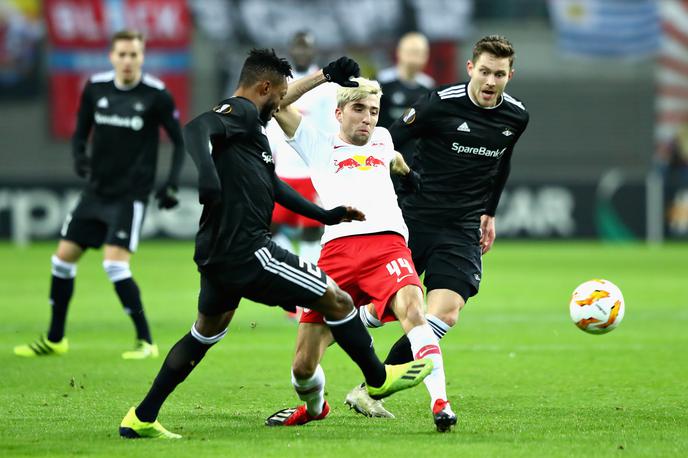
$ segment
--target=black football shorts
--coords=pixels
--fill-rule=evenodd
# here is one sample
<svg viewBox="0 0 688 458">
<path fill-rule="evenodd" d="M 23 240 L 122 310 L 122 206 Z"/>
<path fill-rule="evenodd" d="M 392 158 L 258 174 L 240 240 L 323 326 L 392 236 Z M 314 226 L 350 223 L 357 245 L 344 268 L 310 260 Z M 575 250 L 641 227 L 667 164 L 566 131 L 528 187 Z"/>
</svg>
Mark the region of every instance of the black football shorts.
<svg viewBox="0 0 688 458">
<path fill-rule="evenodd" d="M 120 246 L 133 253 L 137 248 L 139 241 L 146 208 L 144 202 L 130 199 L 108 199 L 88 194 L 82 194 L 74 210 L 68 214 L 62 227 L 61 234 L 62 238 L 73 242 L 84 248 L 98 248 L 104 244 Z"/>
<path fill-rule="evenodd" d="M 440 230 L 422 229 L 409 225 L 409 246 L 418 274 L 425 272 L 424 283 L 428 291 L 435 289 L 449 289 L 459 294 L 465 301 L 478 293 L 480 283 L 482 275 L 482 253 L 480 245 L 480 228 L 467 228 L 451 230 L 445 229 Z"/>
<path fill-rule="evenodd" d="M 215 264 L 200 267 L 200 288 L 198 310 L 205 315 L 214 315 L 238 308 L 241 297 L 270 306 L 279 306 L 288 309 L 298 306 L 308 306 L 324 295 L 328 285 L 326 274 L 316 265 L 306 261 L 270 241 L 267 245 L 254 251 L 252 261 L 241 267 L 239 272 L 236 266 L 229 267 L 223 264 Z"/>
</svg>

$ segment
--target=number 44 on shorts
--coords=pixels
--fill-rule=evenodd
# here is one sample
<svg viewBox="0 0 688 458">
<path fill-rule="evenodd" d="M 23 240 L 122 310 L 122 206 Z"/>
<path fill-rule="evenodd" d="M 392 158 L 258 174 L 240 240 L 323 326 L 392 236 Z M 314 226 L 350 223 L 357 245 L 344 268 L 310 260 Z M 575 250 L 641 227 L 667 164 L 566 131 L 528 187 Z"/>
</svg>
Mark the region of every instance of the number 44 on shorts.
<svg viewBox="0 0 688 458">
<path fill-rule="evenodd" d="M 414 270 L 412 266 L 408 259 L 402 258 L 397 258 L 399 259 L 393 260 L 386 265 L 388 271 L 390 275 L 395 276 L 397 283 L 406 278 L 414 274 Z M 404 271 L 401 270 L 404 269 Z"/>
</svg>

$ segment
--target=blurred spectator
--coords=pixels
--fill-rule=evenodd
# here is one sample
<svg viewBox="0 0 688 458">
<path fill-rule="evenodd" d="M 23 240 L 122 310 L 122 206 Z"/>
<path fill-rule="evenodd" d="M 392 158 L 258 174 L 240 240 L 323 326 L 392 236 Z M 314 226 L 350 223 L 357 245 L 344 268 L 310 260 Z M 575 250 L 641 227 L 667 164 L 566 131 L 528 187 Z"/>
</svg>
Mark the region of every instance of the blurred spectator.
<svg viewBox="0 0 688 458">
<path fill-rule="evenodd" d="M 36 94 L 38 91 L 39 43 L 42 36 L 42 29 L 38 17 L 34 17 L 39 7 L 21 9 L 17 3 L 10 1 L 2 1 L 0 5 L 0 97 Z"/>
</svg>

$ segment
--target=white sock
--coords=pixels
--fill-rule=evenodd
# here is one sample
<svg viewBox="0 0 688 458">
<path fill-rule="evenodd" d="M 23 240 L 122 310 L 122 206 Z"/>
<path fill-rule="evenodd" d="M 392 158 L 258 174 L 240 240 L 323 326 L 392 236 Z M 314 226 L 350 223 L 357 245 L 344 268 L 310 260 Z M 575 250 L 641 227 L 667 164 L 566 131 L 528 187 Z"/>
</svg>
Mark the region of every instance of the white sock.
<svg viewBox="0 0 688 458">
<path fill-rule="evenodd" d="M 416 326 L 406 334 L 410 342 L 412 351 L 415 359 L 428 358 L 432 360 L 434 366 L 432 372 L 423 380 L 431 398 L 431 409 L 437 399 L 447 400 L 445 376 L 442 356 L 438 341 L 429 324 Z"/>
<path fill-rule="evenodd" d="M 316 417 L 321 414 L 324 402 L 324 396 L 325 376 L 322 367 L 318 365 L 313 376 L 307 379 L 297 379 L 294 375 L 292 369 L 292 384 L 300 399 L 306 403 L 306 407 L 308 412 L 311 417 Z"/>
<path fill-rule="evenodd" d="M 282 248 L 294 253 L 294 248 L 290 239 L 283 233 L 279 232 L 272 237 L 272 241 L 276 244 Z"/>
<path fill-rule="evenodd" d="M 428 324 L 431 327 L 434 334 L 440 341 L 446 333 L 451 329 L 451 326 L 446 323 L 437 317 L 430 314 L 426 314 L 425 317 Z"/>
<path fill-rule="evenodd" d="M 300 244 L 299 256 L 307 261 L 317 265 L 320 256 L 321 246 L 319 241 L 311 242 L 301 241 Z"/>
<path fill-rule="evenodd" d="M 382 327 L 384 324 L 369 312 L 366 304 L 360 307 L 359 308 L 359 316 L 365 327 L 370 328 L 375 328 Z"/>
</svg>

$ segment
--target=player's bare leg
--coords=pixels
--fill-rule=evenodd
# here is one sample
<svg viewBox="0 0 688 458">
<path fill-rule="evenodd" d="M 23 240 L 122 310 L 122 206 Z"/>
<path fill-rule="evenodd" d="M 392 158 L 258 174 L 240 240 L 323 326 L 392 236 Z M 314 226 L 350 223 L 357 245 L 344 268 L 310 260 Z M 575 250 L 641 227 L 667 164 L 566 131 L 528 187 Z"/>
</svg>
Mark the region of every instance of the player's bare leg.
<svg viewBox="0 0 688 458">
<path fill-rule="evenodd" d="M 266 419 L 265 424 L 269 426 L 293 426 L 305 424 L 313 420 L 320 420 L 326 417 L 329 412 L 329 407 L 324 397 L 325 377 L 323 370 L 319 364 L 327 348 L 333 341 L 332 334 L 326 325 L 318 323 L 300 323 L 297 335 L 296 349 L 292 369 L 292 384 L 299 397 L 305 404 L 298 407 L 280 410 Z"/>
<path fill-rule="evenodd" d="M 77 272 L 77 263 L 84 253 L 84 249 L 74 242 L 62 239 L 58 244 L 57 249 L 51 260 L 51 281 L 50 290 L 51 318 L 47 334 L 42 335 L 32 343 L 16 346 L 13 351 L 17 356 L 29 357 L 65 354 L 68 350 L 68 341 L 65 335 L 65 326 L 68 309 L 74 290 L 75 277 Z"/>
<path fill-rule="evenodd" d="M 399 290 L 391 300 L 390 307 L 399 321 L 406 335 L 405 340 L 408 344 L 413 359 L 424 357 L 432 358 L 434 365 L 433 371 L 424 381 L 431 397 L 431 407 L 436 424 L 439 431 L 448 431 L 456 422 L 456 417 L 451 410 L 447 400 L 445 376 L 443 366 L 443 360 L 438 340 L 424 317 L 422 289 L 415 285 L 407 285 Z M 373 321 L 378 318 L 374 315 L 375 311 L 373 306 L 369 303 L 366 313 L 368 317 L 366 321 Z M 353 390 L 346 398 L 353 395 Z M 366 402 L 363 397 L 359 401 Z"/>
<path fill-rule="evenodd" d="M 134 325 L 136 333 L 136 339 L 134 349 L 123 353 L 122 358 L 127 359 L 137 359 L 154 358 L 158 356 L 158 348 L 153 342 L 141 299 L 140 291 L 137 284 L 133 279 L 130 264 L 132 253 L 122 246 L 106 244 L 104 248 L 104 256 L 103 267 L 112 283 L 125 312 L 131 319 Z"/>
<path fill-rule="evenodd" d="M 375 353 L 372 339 L 360 320 L 357 312 L 349 295 L 338 287 L 335 282 L 328 278 L 329 285 L 324 295 L 308 307 L 323 315 L 335 341 L 359 367 L 363 373 L 367 384 L 367 389 L 372 397 L 379 399 L 390 395 L 397 391 L 414 386 L 425 378 L 432 369 L 432 362 L 427 359 L 416 361 L 411 364 L 399 365 L 383 365 Z"/>
</svg>

